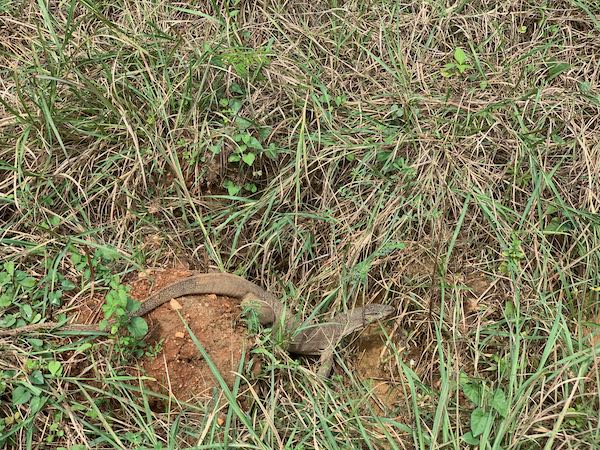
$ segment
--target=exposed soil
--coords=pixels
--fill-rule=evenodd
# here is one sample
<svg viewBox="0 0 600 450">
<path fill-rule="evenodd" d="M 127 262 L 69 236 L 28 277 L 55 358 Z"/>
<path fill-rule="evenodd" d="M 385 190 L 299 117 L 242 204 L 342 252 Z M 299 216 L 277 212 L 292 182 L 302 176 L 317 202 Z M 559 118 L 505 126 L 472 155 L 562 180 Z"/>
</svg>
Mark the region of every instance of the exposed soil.
<svg viewBox="0 0 600 450">
<path fill-rule="evenodd" d="M 385 338 L 380 332 L 378 326 L 371 326 L 362 333 L 357 345 L 357 356 L 355 365 L 357 373 L 363 380 L 369 380 L 372 384 L 372 399 L 371 404 L 380 414 L 388 416 L 398 414 L 403 415 L 403 405 L 407 400 L 399 378 L 404 376 L 398 370 L 394 358 L 390 358 L 390 349 L 385 346 Z M 448 284 L 462 287 L 459 298 L 462 298 L 465 317 L 461 324 L 461 332 L 468 333 L 470 327 L 476 327 L 480 322 L 500 313 L 506 299 L 499 283 L 494 283 L 482 272 L 465 270 L 465 271 L 447 275 Z M 432 365 L 431 355 L 435 350 L 432 342 L 415 341 L 410 335 L 410 329 L 415 325 L 409 321 L 406 328 L 402 325 L 406 322 L 401 317 L 397 323 L 399 328 L 392 331 L 392 338 L 396 344 L 396 350 L 401 353 L 400 357 L 422 380 L 432 373 L 429 383 L 436 385 L 440 382 L 439 375 Z M 432 270 L 430 263 L 423 263 L 414 266 L 408 276 L 423 275 L 428 276 Z M 461 358 L 460 364 L 468 374 L 471 370 L 469 360 L 458 353 L 456 357 Z M 409 420 L 405 416 L 399 420 Z"/>
<path fill-rule="evenodd" d="M 379 328 L 372 326 L 365 330 L 361 335 L 357 348 L 358 356 L 356 362 L 356 368 L 357 372 L 362 379 L 369 379 L 373 384 L 373 406 L 383 414 L 394 408 L 401 399 L 401 395 L 400 391 L 391 380 L 390 371 L 382 362 L 385 358 L 388 351 L 385 346 L 385 337 L 379 332 Z"/>
<path fill-rule="evenodd" d="M 179 316 L 181 315 L 208 354 L 228 386 L 232 387 L 244 351 L 250 348 L 252 341 L 248 336 L 245 324 L 240 319 L 239 299 L 210 295 L 195 295 L 178 298 L 157 308 L 145 317 L 149 326 L 149 332 L 145 339 L 149 353 L 137 362 L 140 370 L 134 368 L 129 371 L 134 376 L 141 375 L 151 379 L 145 381 L 146 387 L 150 390 L 168 395 L 181 401 L 202 401 L 212 397 L 214 388 L 221 389 L 209 366 L 192 340 Z M 391 379 L 390 368 L 381 363 L 388 355 L 384 337 L 377 326 L 371 326 L 362 333 L 357 345 L 356 369 L 361 378 L 371 380 L 373 384 L 374 406 L 383 413 L 395 408 L 403 398 Z M 153 292 L 191 275 L 192 271 L 179 268 L 140 273 L 129 284 L 131 297 L 142 302 Z M 100 321 L 102 299 L 96 297 L 80 305 L 78 321 L 91 323 Z M 155 345 L 159 350 L 155 353 L 151 351 Z M 158 402 L 151 406 L 161 408 Z"/>
<path fill-rule="evenodd" d="M 144 373 L 157 381 L 146 381 L 146 387 L 154 391 L 162 392 L 182 401 L 201 400 L 211 397 L 213 388 L 218 387 L 218 383 L 200 352 L 192 340 L 177 312 L 179 312 L 207 353 L 226 383 L 231 387 L 235 379 L 234 372 L 238 370 L 240 360 L 245 349 L 249 348 L 251 342 L 248 337 L 244 323 L 239 320 L 240 315 L 239 300 L 213 295 L 193 295 L 179 298 L 163 305 L 146 316 L 149 326 L 149 333 L 146 338 L 149 348 L 158 343 L 162 343 L 160 350 L 155 356 L 147 356 L 140 361 L 140 366 Z M 150 293 L 191 274 L 188 270 L 175 270 L 157 271 L 153 277 L 152 290 L 147 279 L 141 278 L 132 283 L 131 297 L 142 301 Z"/>
</svg>

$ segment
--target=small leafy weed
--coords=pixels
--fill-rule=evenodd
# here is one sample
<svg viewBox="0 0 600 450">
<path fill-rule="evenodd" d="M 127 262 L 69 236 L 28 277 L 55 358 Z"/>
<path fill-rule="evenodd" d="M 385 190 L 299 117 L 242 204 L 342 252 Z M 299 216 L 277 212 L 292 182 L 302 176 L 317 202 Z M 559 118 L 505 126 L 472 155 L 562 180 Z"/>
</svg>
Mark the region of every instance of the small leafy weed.
<svg viewBox="0 0 600 450">
<path fill-rule="evenodd" d="M 228 178 L 224 179 L 223 186 L 230 196 L 238 196 L 242 192 L 253 194 L 259 190 L 253 179 L 262 175 L 262 171 L 255 168 L 256 161 L 263 156 L 275 160 L 283 151 L 274 143 L 264 144 L 272 131 L 271 127 L 259 125 L 252 121 L 240 115 L 243 103 L 239 98 L 221 98 L 219 102 L 224 125 L 233 125 L 234 130 L 231 136 L 232 145 L 227 160 L 230 164 L 243 174 L 244 178 L 252 179 L 244 183 L 240 183 Z M 223 140 L 209 146 L 208 151 L 214 156 L 221 154 L 225 147 Z M 242 88 L 234 90 L 239 93 Z"/>
<path fill-rule="evenodd" d="M 82 253 L 72 246 L 69 250 L 71 260 L 76 268 L 82 273 L 83 278 L 91 281 L 92 275 L 97 282 L 98 279 L 108 283 L 109 289 L 105 297 L 105 302 L 102 308 L 104 317 L 100 324 L 100 328 L 107 331 L 112 335 L 117 335 L 122 330 L 127 330 L 131 336 L 122 338 L 121 343 L 126 346 L 132 344 L 131 337 L 134 341 L 144 336 L 148 329 L 147 324 L 143 318 L 139 317 L 130 318 L 130 314 L 139 309 L 140 303 L 134 300 L 129 296 L 128 287 L 121 283 L 118 276 L 113 275 L 109 265 L 119 257 L 118 252 L 112 248 L 104 247 L 96 249 L 91 257 Z"/>
<path fill-rule="evenodd" d="M 461 47 L 456 47 L 453 53 L 453 61 L 445 65 L 440 71 L 441 75 L 446 78 L 452 77 L 465 74 L 472 67 L 469 63 L 470 59 L 465 51 Z"/>
<path fill-rule="evenodd" d="M 469 445 L 475 446 L 480 444 L 481 437 L 487 429 L 491 429 L 496 422 L 505 418 L 508 414 L 508 403 L 504 390 L 499 387 L 492 389 L 486 385 L 484 381 L 473 379 L 461 372 L 460 381 L 460 385 L 463 393 L 476 407 L 471 411 L 470 418 L 470 431 L 462 436 L 463 440 Z"/>
<path fill-rule="evenodd" d="M 396 157 L 392 151 L 382 151 L 377 153 L 376 159 L 379 164 L 381 172 L 385 175 L 401 175 L 410 178 L 414 177 L 416 174 L 415 170 L 413 169 L 403 157 Z"/>
<path fill-rule="evenodd" d="M 513 234 L 511 242 L 508 248 L 502 251 L 502 255 L 505 259 L 500 266 L 500 272 L 507 274 L 512 270 L 517 270 L 519 266 L 521 261 L 525 259 L 525 253 L 523 252 L 521 240 L 514 234 Z"/>
</svg>

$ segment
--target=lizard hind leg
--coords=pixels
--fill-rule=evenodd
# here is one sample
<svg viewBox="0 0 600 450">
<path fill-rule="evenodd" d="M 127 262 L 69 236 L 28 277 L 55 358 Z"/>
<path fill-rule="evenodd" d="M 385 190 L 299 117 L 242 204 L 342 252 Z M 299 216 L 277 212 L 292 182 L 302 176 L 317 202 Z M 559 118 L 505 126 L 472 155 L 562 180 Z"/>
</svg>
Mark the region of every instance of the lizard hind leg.
<svg viewBox="0 0 600 450">
<path fill-rule="evenodd" d="M 262 325 L 267 325 L 273 323 L 275 320 L 275 312 L 268 302 L 262 299 L 255 294 L 251 293 L 246 293 L 241 299 L 242 315 L 248 318 L 251 326 L 256 325 L 253 321 L 257 321 Z"/>
<path fill-rule="evenodd" d="M 252 293 L 247 293 L 241 298 L 242 315 L 247 318 L 249 328 L 252 332 L 256 332 L 258 323 L 264 326 L 272 326 L 271 336 L 277 344 L 287 351 L 289 351 L 289 346 L 292 339 L 292 335 L 298 326 L 298 322 L 294 317 L 290 315 L 288 309 L 283 306 L 274 308 L 270 302 Z"/>
<path fill-rule="evenodd" d="M 319 366 L 317 373 L 318 376 L 326 379 L 330 377 L 333 368 L 334 360 L 334 347 L 330 346 L 329 348 L 324 350 L 322 354 L 320 355 Z"/>
</svg>

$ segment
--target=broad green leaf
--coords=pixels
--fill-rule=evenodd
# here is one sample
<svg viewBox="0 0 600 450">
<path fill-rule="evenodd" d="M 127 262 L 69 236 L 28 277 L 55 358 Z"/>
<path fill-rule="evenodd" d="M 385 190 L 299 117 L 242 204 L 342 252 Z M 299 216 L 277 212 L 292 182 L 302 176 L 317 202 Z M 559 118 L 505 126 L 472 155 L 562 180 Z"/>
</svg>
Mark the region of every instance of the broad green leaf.
<svg viewBox="0 0 600 450">
<path fill-rule="evenodd" d="M 508 403 L 504 391 L 500 388 L 495 390 L 492 398 L 491 405 L 501 416 L 505 418 L 508 412 Z"/>
<path fill-rule="evenodd" d="M 269 145 L 265 151 L 265 154 L 271 159 L 275 159 L 277 156 L 279 152 L 279 148 L 273 143 L 269 144 Z"/>
<path fill-rule="evenodd" d="M 230 196 L 234 196 L 238 194 L 240 192 L 241 188 L 241 187 L 234 183 L 234 182 L 230 180 L 226 180 L 223 184 L 223 186 L 227 189 L 228 193 Z"/>
<path fill-rule="evenodd" d="M 252 136 L 250 136 L 249 142 L 245 143 L 249 146 L 248 147 L 258 150 L 262 150 L 264 148 L 263 147 L 259 140 L 256 138 Z"/>
<path fill-rule="evenodd" d="M 471 414 L 471 432 L 474 437 L 478 436 L 484 432 L 489 416 L 489 414 L 485 412 L 482 408 L 476 408 Z"/>
<path fill-rule="evenodd" d="M 39 349 L 40 348 L 43 346 L 44 342 L 42 339 L 34 338 L 29 338 L 28 337 L 27 342 L 34 347 Z"/>
<path fill-rule="evenodd" d="M 32 359 L 27 359 L 25 362 L 25 369 L 26 367 L 27 371 L 31 371 L 36 369 L 39 368 L 40 363 L 38 360 Z"/>
<path fill-rule="evenodd" d="M 27 403 L 31 398 L 32 394 L 30 390 L 25 387 L 20 385 L 15 388 L 12 393 L 12 401 L 13 405 L 18 405 Z"/>
<path fill-rule="evenodd" d="M 82 259 L 82 255 L 80 253 L 73 251 L 70 254 L 70 258 L 73 264 L 76 266 L 81 263 Z"/>
<path fill-rule="evenodd" d="M 134 312 L 140 309 L 141 305 L 140 301 L 135 300 L 130 297 L 128 297 L 126 308 L 126 312 L 130 313 Z"/>
<path fill-rule="evenodd" d="M 0 328 L 8 328 L 15 324 L 17 320 L 15 315 L 13 314 L 7 314 L 0 318 Z"/>
<path fill-rule="evenodd" d="M 249 166 L 251 166 L 253 163 L 255 159 L 255 154 L 253 153 L 245 153 L 244 155 L 243 153 L 242 160 Z"/>
<path fill-rule="evenodd" d="M 469 432 L 462 436 L 462 437 L 465 442 L 470 445 L 478 445 L 480 441 L 481 440 L 473 436 L 474 435 L 470 432 Z"/>
<path fill-rule="evenodd" d="M 48 364 L 48 369 L 51 375 L 56 376 L 58 376 L 62 370 L 62 367 L 60 362 L 56 361 L 50 361 Z"/>
<path fill-rule="evenodd" d="M 228 195 L 232 196 L 236 196 L 240 191 L 240 187 L 235 185 L 231 185 L 227 187 L 228 193 Z"/>
<path fill-rule="evenodd" d="M 514 304 L 512 300 L 508 300 L 505 305 L 504 310 L 504 314 L 507 319 L 514 319 L 516 314 L 516 310 Z"/>
<path fill-rule="evenodd" d="M 12 297 L 5 293 L 0 295 L 0 308 L 2 308 L 10 306 L 12 303 Z"/>
<path fill-rule="evenodd" d="M 271 134 L 273 130 L 274 129 L 270 126 L 261 126 L 258 130 L 259 138 L 260 136 L 261 141 L 265 141 Z"/>
<path fill-rule="evenodd" d="M 462 385 L 462 389 L 465 396 L 472 402 L 479 407 L 481 404 L 481 384 L 474 382 L 468 382 L 463 384 Z"/>
<path fill-rule="evenodd" d="M 36 413 L 44 406 L 48 398 L 47 397 L 43 397 L 41 396 L 42 392 L 39 388 L 34 387 L 33 396 L 31 400 L 30 405 L 31 412 L 35 414 Z"/>
<path fill-rule="evenodd" d="M 252 122 L 246 119 L 239 116 L 238 115 L 235 119 L 235 123 L 238 129 L 242 131 L 246 130 L 252 126 Z"/>
<path fill-rule="evenodd" d="M 104 247 L 97 249 L 97 251 L 100 255 L 103 258 L 107 261 L 111 261 L 115 260 L 119 258 L 119 252 L 116 248 L 112 247 Z"/>
<path fill-rule="evenodd" d="M 244 92 L 241 86 L 237 83 L 233 83 L 230 85 L 230 89 L 232 93 L 234 93 L 242 95 L 244 94 Z"/>
<path fill-rule="evenodd" d="M 590 82 L 588 81 L 582 81 L 578 82 L 579 91 L 586 94 L 591 93 L 592 89 L 592 86 Z"/>
<path fill-rule="evenodd" d="M 31 320 L 33 315 L 33 311 L 32 307 L 28 304 L 25 304 L 21 306 L 21 311 L 22 315 L 25 320 L 29 321 Z"/>
<path fill-rule="evenodd" d="M 39 370 L 34 370 L 29 376 L 29 381 L 33 384 L 37 384 L 39 385 L 44 384 L 44 377 L 41 371 Z"/>
<path fill-rule="evenodd" d="M 135 317 L 128 323 L 127 328 L 131 335 L 137 338 L 142 338 L 147 334 L 148 330 L 148 326 L 145 320 L 141 317 Z"/>
<path fill-rule="evenodd" d="M 467 60 L 467 56 L 463 49 L 459 47 L 457 47 L 454 52 L 454 58 L 456 62 L 460 65 L 463 65 Z"/>
<path fill-rule="evenodd" d="M 233 114 L 237 114 L 241 108 L 242 106 L 242 102 L 238 100 L 234 99 L 230 101 L 230 105 L 231 111 Z"/>
<path fill-rule="evenodd" d="M 244 189 L 252 193 L 256 193 L 257 191 L 257 186 L 253 183 L 248 183 L 244 184 Z"/>
<path fill-rule="evenodd" d="M 218 145 L 213 145 L 209 146 L 209 151 L 214 155 L 220 154 L 222 150 L 222 145 L 216 144 Z"/>
<path fill-rule="evenodd" d="M 15 264 L 13 261 L 9 261 L 5 263 L 4 264 L 4 269 L 8 274 L 10 276 L 14 276 Z"/>
<path fill-rule="evenodd" d="M 48 298 L 50 302 L 53 306 L 59 306 L 61 302 L 60 301 L 60 300 L 62 296 L 62 290 L 56 290 L 58 291 L 51 292 L 48 294 Z"/>
<path fill-rule="evenodd" d="M 449 78 L 452 76 L 452 72 L 451 69 L 455 67 L 454 66 L 453 64 L 452 67 L 448 67 L 448 65 L 447 65 L 442 69 L 440 70 L 440 74 L 445 78 Z"/>
<path fill-rule="evenodd" d="M 61 283 L 61 286 L 63 290 L 68 291 L 75 289 L 76 285 L 74 283 L 67 279 L 63 279 Z"/>
<path fill-rule="evenodd" d="M 119 305 L 125 306 L 127 305 L 128 297 L 127 293 L 124 289 L 120 289 L 116 292 L 118 292 Z"/>
<path fill-rule="evenodd" d="M 471 68 L 471 66 L 467 64 L 459 64 L 458 63 L 457 68 L 460 74 L 463 74 L 466 70 Z"/>
<path fill-rule="evenodd" d="M 566 63 L 557 63 L 552 66 L 548 71 L 547 81 L 551 81 L 557 77 L 562 73 L 570 69 L 570 64 Z"/>
<path fill-rule="evenodd" d="M 558 218 L 553 218 L 547 226 L 545 227 L 544 232 L 547 234 L 566 234 L 574 228 L 568 220 L 565 221 Z"/>
<path fill-rule="evenodd" d="M 235 70 L 237 74 L 241 77 L 245 78 L 248 74 L 249 70 L 248 71 L 248 66 L 243 62 L 239 62 L 233 64 Z M 239 11 L 238 10 L 234 10 L 229 13 L 230 17 L 235 17 Z"/>
<path fill-rule="evenodd" d="M 31 277 L 26 277 L 19 281 L 19 285 L 20 285 L 25 288 L 31 288 L 35 286 L 37 281 L 36 280 L 35 278 Z"/>
</svg>

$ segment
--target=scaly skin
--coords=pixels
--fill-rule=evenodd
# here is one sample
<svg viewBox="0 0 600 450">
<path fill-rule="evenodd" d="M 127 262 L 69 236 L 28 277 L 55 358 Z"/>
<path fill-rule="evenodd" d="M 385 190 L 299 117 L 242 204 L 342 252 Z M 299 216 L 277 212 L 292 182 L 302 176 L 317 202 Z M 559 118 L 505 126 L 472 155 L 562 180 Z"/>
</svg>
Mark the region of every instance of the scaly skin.
<svg viewBox="0 0 600 450">
<path fill-rule="evenodd" d="M 371 304 L 346 313 L 337 314 L 329 323 L 301 325 L 289 312 L 279 299 L 255 284 L 236 275 L 225 273 L 209 273 L 195 275 L 176 282 L 152 294 L 131 317 L 143 316 L 172 299 L 188 295 L 212 294 L 242 299 L 242 304 L 251 306 L 257 313 L 259 320 L 263 325 L 283 322 L 284 330 L 292 337 L 286 349 L 292 353 L 302 355 L 319 355 L 332 348 L 342 339 L 349 334 L 364 328 L 372 322 L 384 319 L 393 314 L 394 308 L 388 305 Z M 43 323 L 7 330 L 0 330 L 0 336 L 11 336 L 51 329 L 60 327 L 60 331 L 87 332 L 99 332 L 98 325 L 76 324 L 68 324 L 61 326 L 57 323 Z"/>
<path fill-rule="evenodd" d="M 363 329 L 371 323 L 385 319 L 393 314 L 395 310 L 392 306 L 379 304 L 370 304 L 363 307 L 357 308 L 347 313 L 341 313 L 336 315 L 328 322 L 317 324 L 309 324 L 297 328 L 292 340 L 286 349 L 292 353 L 303 355 L 321 355 L 325 350 L 334 348 L 343 338 L 352 333 Z"/>
<path fill-rule="evenodd" d="M 226 273 L 208 273 L 195 275 L 180 280 L 159 290 L 148 297 L 142 304 L 139 310 L 132 314 L 132 317 L 143 316 L 172 299 L 188 295 L 195 295 L 212 294 L 241 299 L 246 296 L 251 297 L 256 303 L 259 320 L 263 325 L 273 323 L 283 312 L 284 306 L 276 297 L 255 284 L 237 275 Z"/>
</svg>

